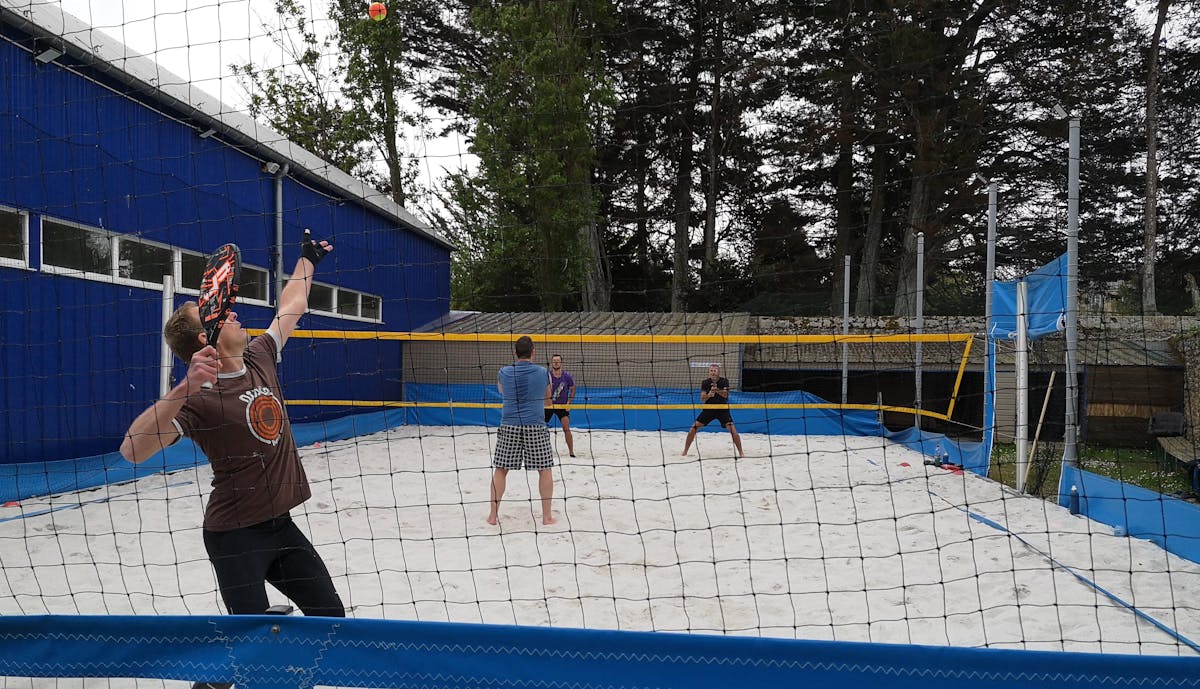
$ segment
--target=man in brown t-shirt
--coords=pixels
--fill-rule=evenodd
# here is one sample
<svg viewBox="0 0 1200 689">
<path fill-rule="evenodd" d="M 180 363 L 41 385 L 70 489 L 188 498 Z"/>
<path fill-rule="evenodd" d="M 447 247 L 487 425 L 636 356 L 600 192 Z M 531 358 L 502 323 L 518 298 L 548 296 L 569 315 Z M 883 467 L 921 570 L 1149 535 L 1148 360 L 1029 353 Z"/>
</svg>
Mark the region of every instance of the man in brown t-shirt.
<svg viewBox="0 0 1200 689">
<path fill-rule="evenodd" d="M 344 606 L 319 555 L 290 517 L 289 511 L 312 496 L 286 413 L 276 368 L 281 350 L 307 308 L 315 265 L 334 248 L 327 241 L 313 242 L 306 229 L 295 271 L 279 298 L 277 314 L 266 334 L 251 340 L 233 311 L 223 326 L 215 348 L 209 345 L 199 320 L 196 302 L 189 302 L 177 309 L 164 326 L 164 337 L 177 357 L 190 364 L 185 379 L 133 421 L 119 451 L 130 462 L 141 463 L 184 436 L 191 438 L 208 456 L 213 472 L 213 489 L 205 509 L 203 538 L 229 614 L 264 614 L 269 606 L 265 585 L 268 581 L 309 615 L 345 617 Z"/>
</svg>

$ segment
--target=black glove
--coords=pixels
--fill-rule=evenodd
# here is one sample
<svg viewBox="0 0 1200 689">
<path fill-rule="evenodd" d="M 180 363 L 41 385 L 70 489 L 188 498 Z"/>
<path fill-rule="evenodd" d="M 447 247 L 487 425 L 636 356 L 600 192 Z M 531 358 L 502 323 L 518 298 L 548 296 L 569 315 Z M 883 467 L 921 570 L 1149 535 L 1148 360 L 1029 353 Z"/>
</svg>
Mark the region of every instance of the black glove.
<svg viewBox="0 0 1200 689">
<path fill-rule="evenodd" d="M 304 231 L 304 237 L 301 243 L 301 257 L 309 260 L 315 267 L 330 251 L 311 238 L 311 232 L 307 227 Z"/>
</svg>

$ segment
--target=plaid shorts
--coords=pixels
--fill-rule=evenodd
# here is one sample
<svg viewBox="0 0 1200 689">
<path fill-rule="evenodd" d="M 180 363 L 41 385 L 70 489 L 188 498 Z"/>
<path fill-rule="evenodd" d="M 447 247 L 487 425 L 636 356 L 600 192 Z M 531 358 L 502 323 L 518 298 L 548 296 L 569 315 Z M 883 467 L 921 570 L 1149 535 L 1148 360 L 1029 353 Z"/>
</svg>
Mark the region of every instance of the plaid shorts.
<svg viewBox="0 0 1200 689">
<path fill-rule="evenodd" d="M 549 432 L 545 425 L 502 425 L 499 428 L 493 466 L 498 469 L 515 470 L 521 469 L 534 470 L 543 470 L 552 468 L 554 464 Z"/>
</svg>

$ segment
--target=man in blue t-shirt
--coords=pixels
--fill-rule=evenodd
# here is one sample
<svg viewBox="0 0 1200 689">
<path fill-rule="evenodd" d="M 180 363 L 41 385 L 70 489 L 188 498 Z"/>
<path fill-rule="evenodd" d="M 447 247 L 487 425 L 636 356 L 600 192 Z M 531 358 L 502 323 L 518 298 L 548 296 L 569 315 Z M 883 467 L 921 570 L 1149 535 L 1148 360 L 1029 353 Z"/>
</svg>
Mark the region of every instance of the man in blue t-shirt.
<svg viewBox="0 0 1200 689">
<path fill-rule="evenodd" d="M 545 421 L 548 425 L 555 416 L 560 420 L 569 455 L 575 457 L 572 433 L 570 429 L 570 407 L 576 392 L 576 388 L 573 376 L 562 369 L 562 355 L 556 354 L 551 357 L 550 383 L 552 388 L 551 403 L 545 410 Z"/>
<path fill-rule="evenodd" d="M 551 507 L 553 488 L 553 458 L 549 432 L 543 417 L 545 407 L 550 404 L 551 390 L 547 369 L 532 363 L 534 349 L 531 337 L 521 336 L 514 345 L 516 360 L 514 365 L 502 367 L 498 374 L 498 387 L 503 400 L 502 415 L 493 462 L 492 495 L 487 524 L 498 525 L 500 502 L 505 491 L 507 472 L 514 469 L 538 470 L 539 474 L 539 491 L 541 496 L 543 525 L 556 523 Z"/>
</svg>

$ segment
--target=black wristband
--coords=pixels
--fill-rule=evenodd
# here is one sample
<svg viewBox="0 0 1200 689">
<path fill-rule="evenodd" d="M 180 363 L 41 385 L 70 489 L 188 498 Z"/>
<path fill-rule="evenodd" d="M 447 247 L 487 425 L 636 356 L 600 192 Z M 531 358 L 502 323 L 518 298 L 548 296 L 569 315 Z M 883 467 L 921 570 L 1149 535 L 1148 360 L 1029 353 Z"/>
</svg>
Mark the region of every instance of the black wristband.
<svg viewBox="0 0 1200 689">
<path fill-rule="evenodd" d="M 312 239 L 310 230 L 306 228 L 304 231 L 304 237 L 301 243 L 301 257 L 307 259 L 315 266 L 330 252 L 325 249 L 317 242 Z"/>
</svg>

